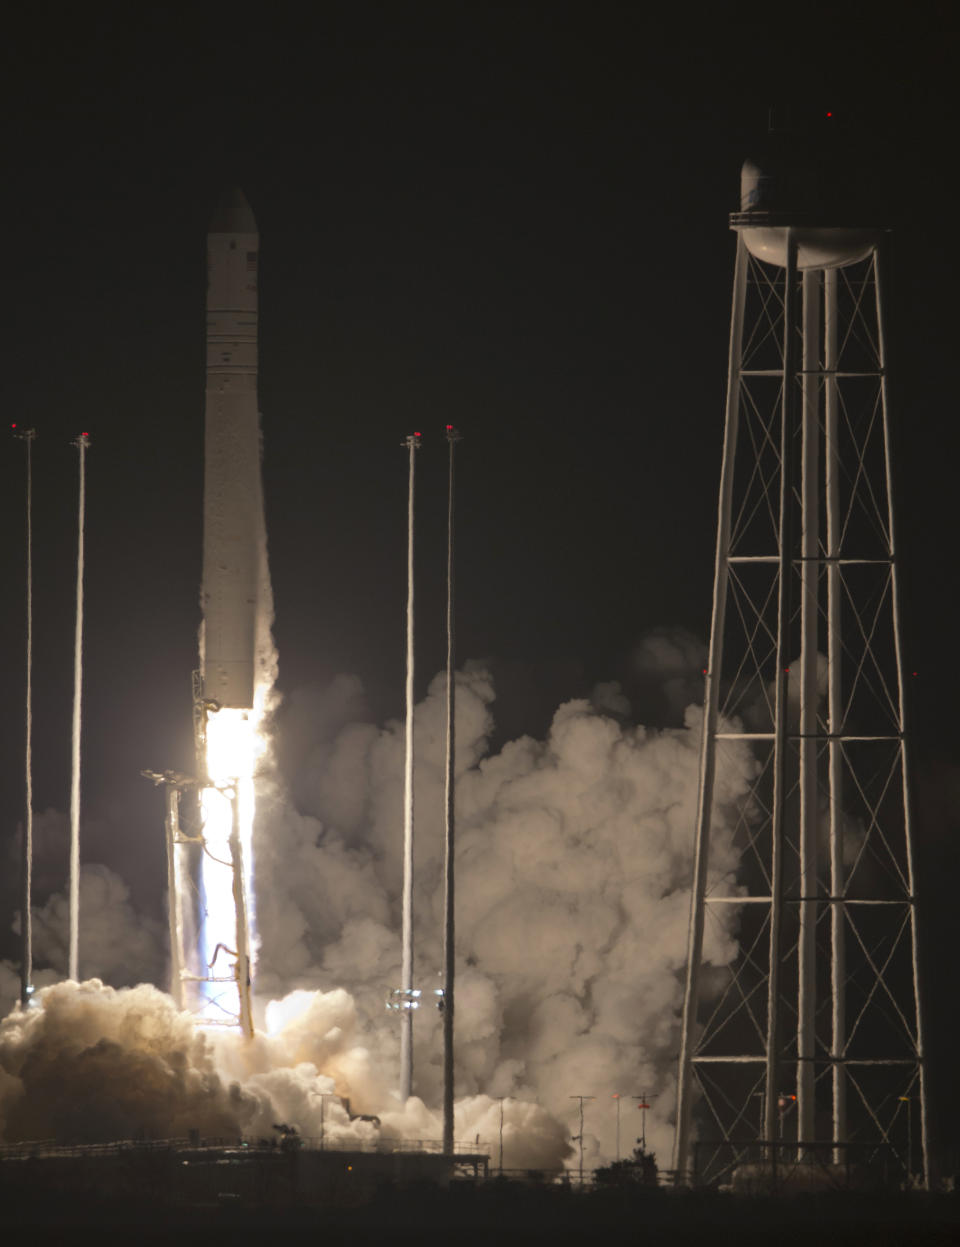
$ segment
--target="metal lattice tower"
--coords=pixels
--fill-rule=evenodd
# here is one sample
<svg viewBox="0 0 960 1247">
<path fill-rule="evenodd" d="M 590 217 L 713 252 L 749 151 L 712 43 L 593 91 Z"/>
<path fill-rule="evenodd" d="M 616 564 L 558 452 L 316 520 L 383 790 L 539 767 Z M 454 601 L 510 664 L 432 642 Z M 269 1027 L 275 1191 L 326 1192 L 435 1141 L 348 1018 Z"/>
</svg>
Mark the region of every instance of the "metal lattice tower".
<svg viewBox="0 0 960 1247">
<path fill-rule="evenodd" d="M 928 1137 L 919 995 L 914 869 L 904 714 L 883 310 L 883 231 L 836 226 L 837 216 L 816 215 L 797 193 L 797 177 L 744 165 L 742 212 L 730 217 L 737 239 L 709 666 L 707 672 L 688 966 L 681 1046 L 675 1167 L 681 1180 L 720 1181 L 742 1163 L 780 1164 L 875 1165 L 891 1176 L 928 1176 Z M 721 808 L 741 857 L 735 883 L 710 867 L 711 819 L 717 816 L 726 753 L 747 749 L 756 759 L 743 796 Z M 737 937 L 740 953 L 729 967 L 702 972 L 704 941 L 714 923 Z"/>
</svg>

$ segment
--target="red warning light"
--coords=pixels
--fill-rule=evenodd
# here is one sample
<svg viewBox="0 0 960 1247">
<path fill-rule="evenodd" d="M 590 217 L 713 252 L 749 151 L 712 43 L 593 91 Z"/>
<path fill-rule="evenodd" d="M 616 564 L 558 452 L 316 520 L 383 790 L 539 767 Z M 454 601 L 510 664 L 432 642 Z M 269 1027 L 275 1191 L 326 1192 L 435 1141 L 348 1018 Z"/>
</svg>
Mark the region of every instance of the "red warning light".
<svg viewBox="0 0 960 1247">
<path fill-rule="evenodd" d="M 12 423 L 10 427 L 12 428 L 10 429 L 15 429 L 17 428 L 17 424 L 16 423 Z"/>
<path fill-rule="evenodd" d="M 832 118 L 833 114 L 830 110 L 826 114 L 827 119 L 828 118 Z"/>
<path fill-rule="evenodd" d="M 421 437 L 421 433 L 419 432 L 415 432 L 414 435 L 415 437 L 419 438 Z"/>
</svg>

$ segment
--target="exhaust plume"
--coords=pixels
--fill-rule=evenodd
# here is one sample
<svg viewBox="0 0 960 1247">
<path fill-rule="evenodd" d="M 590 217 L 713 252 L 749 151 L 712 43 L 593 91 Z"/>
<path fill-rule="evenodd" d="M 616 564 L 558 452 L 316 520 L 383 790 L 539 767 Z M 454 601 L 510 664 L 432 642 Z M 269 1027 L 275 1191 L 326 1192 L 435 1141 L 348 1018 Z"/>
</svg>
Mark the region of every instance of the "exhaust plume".
<svg viewBox="0 0 960 1247">
<path fill-rule="evenodd" d="M 612 684 L 601 687 L 595 702 L 573 701 L 558 708 L 546 741 L 524 737 L 489 755 L 493 682 L 484 667 L 469 665 L 457 675 L 457 943 L 456 1092 L 536 1101 L 566 1121 L 571 1087 L 590 1091 L 599 1098 L 586 1109 L 586 1164 L 615 1157 L 615 1092 L 649 1094 L 648 1139 L 663 1156 L 671 1141 L 682 968 L 685 963 L 694 808 L 697 790 L 701 714 L 690 706 L 682 728 L 654 732 L 621 723 L 626 700 Z M 275 777 L 261 788 L 261 813 L 272 832 L 258 847 L 258 907 L 261 923 L 260 988 L 276 996 L 296 987 L 349 985 L 361 1028 L 378 1069 L 397 1069 L 399 1039 L 383 1005 L 400 969 L 401 846 L 395 829 L 400 806 L 404 735 L 401 724 L 348 723 L 331 732 L 331 707 L 322 693 L 314 699 L 314 716 L 325 737 L 295 746 L 303 762 L 294 780 L 298 810 Z M 423 1005 L 414 1018 L 417 1071 L 413 1092 L 432 1105 L 441 1099 L 440 1017 L 432 1005 L 442 966 L 443 727 L 445 679 L 439 675 L 416 710 L 418 823 L 415 910 L 418 980 Z M 724 756 L 712 860 L 715 879 L 732 879 L 740 856 L 722 807 L 744 790 L 754 762 L 747 747 Z M 716 966 L 726 965 L 736 953 L 733 912 L 711 932 L 705 956 Z M 338 706 L 361 702 L 355 684 L 348 699 L 341 680 L 330 692 Z M 296 718 L 309 731 L 305 696 L 299 697 Z"/>
</svg>

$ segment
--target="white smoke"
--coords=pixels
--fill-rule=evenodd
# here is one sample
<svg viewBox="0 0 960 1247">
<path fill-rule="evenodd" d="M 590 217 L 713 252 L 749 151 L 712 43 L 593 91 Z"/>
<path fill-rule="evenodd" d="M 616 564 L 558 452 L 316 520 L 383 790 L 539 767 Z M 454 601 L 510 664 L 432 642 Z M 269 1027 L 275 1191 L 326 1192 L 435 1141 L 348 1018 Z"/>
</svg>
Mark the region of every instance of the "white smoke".
<svg viewBox="0 0 960 1247">
<path fill-rule="evenodd" d="M 162 982 L 166 960 L 163 929 L 157 921 L 136 912 L 131 901 L 129 888 L 121 877 L 105 865 L 91 863 L 81 867 L 79 878 L 79 970 L 81 979 L 96 976 L 116 986 L 131 986 L 139 982 Z M 38 962 L 67 974 L 70 914 L 67 894 L 56 893 L 40 909 L 34 910 L 34 955 Z"/>
<path fill-rule="evenodd" d="M 177 1137 L 196 1127 L 205 1135 L 237 1137 L 240 1123 L 253 1117 L 256 1101 L 224 1083 L 215 1070 L 208 1045 L 189 1018 L 176 1012 L 169 997 L 148 984 L 118 991 L 93 980 L 79 985 L 69 980 L 41 990 L 27 1011 L 15 1010 L 0 1025 L 0 1128 L 6 1142 L 48 1137 L 62 1141 L 96 1141 L 137 1137 Z"/>
<path fill-rule="evenodd" d="M 405 1107 L 397 1101 L 398 1027 L 383 1005 L 400 980 L 399 900 L 402 727 L 343 721 L 365 712 L 358 681 L 339 679 L 324 698 L 298 698 L 297 807 L 270 762 L 258 782 L 256 885 L 261 949 L 256 987 L 258 1034 L 249 1044 L 226 1032 L 199 1033 L 164 994 L 146 985 L 118 992 L 96 981 L 45 988 L 26 1014 L 16 1010 L 0 1027 L 0 1127 L 6 1138 L 168 1136 L 187 1132 L 268 1138 L 276 1121 L 314 1137 L 440 1139 L 441 1019 L 433 1004 L 441 966 L 444 678 L 437 677 L 417 710 L 416 979 L 426 1005 L 415 1017 L 414 1095 Z M 621 1154 L 628 1154 L 641 1127 L 627 1096 L 647 1094 L 647 1143 L 664 1159 L 671 1143 L 682 970 L 685 962 L 701 714 L 691 706 L 682 728 L 653 732 L 623 724 L 630 707 L 616 684 L 599 686 L 593 698 L 560 706 L 545 742 L 523 737 L 489 754 L 493 684 L 485 669 L 470 665 L 457 676 L 457 850 L 456 1141 L 499 1155 L 502 1111 L 504 1166 L 553 1169 L 572 1156 L 579 1094 L 597 1097 L 585 1105 L 584 1163 L 589 1167 L 615 1158 L 616 1093 L 622 1094 Z M 124 882 L 104 867 L 85 867 L 81 884 L 81 971 L 124 983 L 163 980 L 160 930 L 135 915 Z M 719 767 L 711 862 L 714 879 L 732 879 L 739 856 L 723 808 L 744 792 L 755 764 L 746 748 L 724 750 Z M 62 969 L 66 947 L 66 901 L 55 895 L 35 916 L 37 959 Z M 725 966 L 736 952 L 732 929 L 709 927 L 706 961 Z M 12 1002 L 19 986 L 12 972 L 0 978 Z"/>
<path fill-rule="evenodd" d="M 9 1143 L 40 1138 L 77 1142 L 186 1137 L 194 1129 L 205 1139 L 276 1138 L 275 1125 L 281 1123 L 328 1145 L 361 1146 L 378 1138 L 435 1141 L 440 1131 L 439 1117 L 414 1096 L 401 1108 L 359 1042 L 354 1002 L 345 991 L 304 994 L 289 1003 L 284 1024 L 275 1035 L 258 1032 L 250 1043 L 234 1031 L 203 1031 L 163 993 L 148 984 L 117 991 L 95 979 L 82 983 L 62 982 L 40 990 L 28 1010 L 16 1009 L 0 1023 L 0 1139 Z M 564 1128 L 540 1108 L 510 1104 L 504 1115 L 516 1166 L 557 1169 L 567 1150 Z M 459 1102 L 456 1114 L 457 1137 L 478 1138 L 489 1149 L 497 1106 L 489 1097 L 475 1096 Z"/>
<path fill-rule="evenodd" d="M 101 864 L 90 863 L 82 865 L 79 877 L 79 966 L 81 978 L 97 977 L 119 988 L 145 982 L 164 983 L 167 963 L 164 930 L 156 920 L 135 911 L 127 884 L 116 872 Z M 68 976 L 70 912 L 67 890 L 50 895 L 43 905 L 33 909 L 33 949 L 35 966 L 31 983 L 41 988 Z M 0 961 L 0 1017 L 12 1009 L 20 993 L 19 968 Z M 44 818 L 54 822 L 52 810 Z M 19 931 L 19 918 L 13 926 Z"/>
<path fill-rule="evenodd" d="M 457 676 L 457 905 L 456 1092 L 537 1102 L 576 1129 L 574 1095 L 596 1095 L 585 1111 L 585 1164 L 614 1159 L 617 1093 L 648 1095 L 647 1141 L 663 1157 L 668 1153 L 672 1131 L 681 975 L 685 960 L 700 740 L 700 711 L 690 707 L 682 729 L 653 732 L 620 724 L 627 704 L 616 686 L 601 686 L 593 703 L 576 700 L 558 708 L 546 742 L 524 737 L 487 756 L 494 688 L 487 671 L 472 665 Z M 264 782 L 259 799 L 258 904 L 262 942 L 258 990 L 274 996 L 296 987 L 350 987 L 366 1049 L 378 1070 L 396 1070 L 399 1037 L 383 1007 L 400 974 L 399 913 L 402 728 L 354 722 L 330 738 L 331 705 L 322 697 L 316 702 L 316 722 L 328 735 L 305 749 L 295 784 L 301 811 L 295 810 L 277 782 Z M 445 680 L 437 676 L 416 712 L 416 980 L 427 1006 L 415 1018 L 415 1092 L 430 1105 L 441 1101 L 440 1019 L 431 1004 L 441 965 L 442 730 Z M 723 751 L 710 863 L 714 878 L 732 878 L 739 855 L 722 809 L 745 790 L 755 762 L 746 749 Z M 709 963 L 726 965 L 737 950 L 730 930 L 711 925 L 704 954 Z M 339 683 L 330 693 L 335 703 L 359 702 L 359 690 Z M 629 1153 L 640 1119 L 622 1122 L 623 1152 Z M 308 719 L 302 697 L 297 710 L 301 732 Z"/>
</svg>

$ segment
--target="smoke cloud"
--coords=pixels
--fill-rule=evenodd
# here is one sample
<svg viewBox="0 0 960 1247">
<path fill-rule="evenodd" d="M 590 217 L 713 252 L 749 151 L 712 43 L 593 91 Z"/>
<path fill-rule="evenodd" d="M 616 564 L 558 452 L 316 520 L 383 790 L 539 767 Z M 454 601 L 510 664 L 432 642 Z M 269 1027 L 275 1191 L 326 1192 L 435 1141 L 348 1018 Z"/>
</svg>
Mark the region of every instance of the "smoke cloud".
<svg viewBox="0 0 960 1247">
<path fill-rule="evenodd" d="M 77 1142 L 186 1137 L 194 1129 L 205 1139 L 276 1138 L 275 1123 L 293 1125 L 303 1136 L 349 1147 L 381 1139 L 437 1139 L 439 1119 L 415 1096 L 403 1107 L 395 1103 L 358 1040 L 356 1012 L 348 992 L 304 993 L 280 1005 L 278 1021 L 287 1020 L 275 1034 L 258 1033 L 251 1043 L 232 1031 L 199 1031 L 189 1014 L 177 1012 L 169 996 L 148 984 L 117 991 L 94 979 L 82 983 L 64 982 L 42 989 L 28 1010 L 15 1009 L 0 1025 L 0 1138 L 9 1143 L 40 1138 Z M 521 1167 L 558 1169 L 568 1149 L 565 1130 L 536 1105 L 506 1105 L 503 1127 Z M 499 1127 L 499 1106 L 487 1096 L 474 1096 L 458 1103 L 455 1124 L 461 1138 L 479 1138 L 488 1145 Z M 359 1103 L 382 1111 L 360 1114 Z"/>
<path fill-rule="evenodd" d="M 614 1159 L 617 1093 L 649 1096 L 648 1142 L 664 1156 L 671 1143 L 682 970 L 685 962 L 701 717 L 691 706 L 681 728 L 655 732 L 622 723 L 629 706 L 616 684 L 599 686 L 592 699 L 571 701 L 557 710 L 546 741 L 522 737 L 491 756 L 493 684 L 485 668 L 471 664 L 457 675 L 457 911 L 456 1080 L 458 1093 L 539 1103 L 576 1132 L 574 1095 L 595 1095 L 585 1118 L 585 1164 Z M 258 806 L 257 900 L 261 937 L 258 990 L 274 996 L 299 987 L 350 986 L 366 1047 L 377 1069 L 397 1067 L 399 1039 L 383 1004 L 400 981 L 400 835 L 403 730 L 401 724 L 337 723 L 345 708 L 363 705 L 359 684 L 340 680 L 310 705 L 303 694 L 296 703 L 300 766 L 293 778 L 296 807 L 276 778 L 264 783 Z M 440 1020 L 431 992 L 441 983 L 444 677 L 436 677 L 416 712 L 416 980 L 426 1003 L 415 1018 L 415 1090 L 428 1104 L 440 1103 L 442 1081 Z M 739 855 L 723 807 L 744 792 L 755 763 L 747 748 L 723 751 L 711 855 L 713 878 L 732 881 Z M 736 953 L 733 927 L 711 924 L 705 949 L 707 962 L 725 966 Z M 639 1120 L 621 1126 L 625 1153 L 639 1131 Z"/>
<path fill-rule="evenodd" d="M 416 711 L 415 978 L 424 1003 L 414 1020 L 414 1096 L 402 1106 L 396 1095 L 400 1029 L 384 1004 L 400 980 L 402 724 L 370 724 L 359 680 L 342 676 L 324 692 L 296 696 L 283 728 L 286 758 L 296 761 L 288 782 L 268 755 L 259 781 L 255 843 L 258 929 L 257 1036 L 249 1044 L 228 1031 L 199 1031 L 165 994 L 141 981 L 165 982 L 164 942 L 158 924 L 136 916 L 124 881 L 104 866 L 85 866 L 81 883 L 81 973 L 100 978 L 42 986 L 65 968 L 66 900 L 54 895 L 35 915 L 40 990 L 28 1011 L 15 1010 L 0 1026 L 0 1138 L 98 1139 L 184 1135 L 272 1137 L 274 1122 L 287 1122 L 307 1137 L 439 1139 L 442 1080 L 441 1020 L 433 990 L 441 985 L 444 677 L 436 677 Z M 628 1095 L 648 1096 L 647 1142 L 663 1159 L 670 1148 L 700 746 L 700 710 L 688 708 L 683 726 L 656 732 L 628 724 L 629 703 L 615 683 L 597 686 L 592 697 L 559 706 L 545 740 L 522 737 L 490 753 L 494 685 L 487 669 L 471 664 L 457 674 L 457 851 L 456 1140 L 498 1156 L 502 1129 L 504 1167 L 556 1168 L 575 1157 L 569 1139 L 578 1132 L 576 1095 L 595 1096 L 584 1108 L 584 1163 L 589 1167 L 615 1158 L 617 1093 L 622 1094 L 621 1154 L 628 1154 L 641 1125 Z M 721 757 L 711 859 L 714 880 L 733 880 L 739 853 L 723 808 L 744 792 L 755 764 L 749 750 L 730 748 Z M 733 906 L 726 926 L 709 926 L 704 958 L 719 967 L 736 954 Z M 0 966 L 0 986 L 12 1004 L 18 977 Z"/>
<path fill-rule="evenodd" d="M 135 912 L 127 884 L 117 873 L 101 863 L 81 866 L 79 884 L 80 953 L 79 968 L 81 978 L 98 976 L 116 986 L 131 986 L 139 982 L 162 982 L 166 964 L 165 935 L 159 922 Z M 66 893 L 55 893 L 41 908 L 34 911 L 33 928 L 34 955 L 38 961 L 66 975 L 67 970 L 69 931 L 69 903 Z"/>
<path fill-rule="evenodd" d="M 5 1142 L 39 1138 L 91 1142 L 134 1137 L 174 1137 L 187 1134 L 191 1127 L 213 1136 L 239 1136 L 239 1124 L 254 1117 L 255 1102 L 236 1088 L 226 1086 L 215 1071 L 208 1044 L 186 1015 L 177 1014 L 169 997 L 149 985 L 117 991 L 94 980 L 81 984 L 65 982 L 40 990 L 36 1003 L 25 1011 L 17 1010 L 0 1023 L 0 1122 Z"/>
<path fill-rule="evenodd" d="M 158 921 L 135 910 L 127 883 L 116 872 L 103 864 L 89 863 L 81 867 L 79 881 L 79 968 L 81 978 L 96 976 L 119 988 L 144 982 L 164 983 L 167 971 L 166 933 Z M 66 890 L 51 894 L 42 905 L 33 909 L 34 986 L 41 988 L 68 976 L 69 922 L 69 902 Z M 19 966 L 0 961 L 0 1016 L 5 1015 L 20 996 Z M 57 821 L 52 810 L 45 816 L 48 822 Z M 19 931 L 19 914 L 13 928 Z"/>
</svg>

